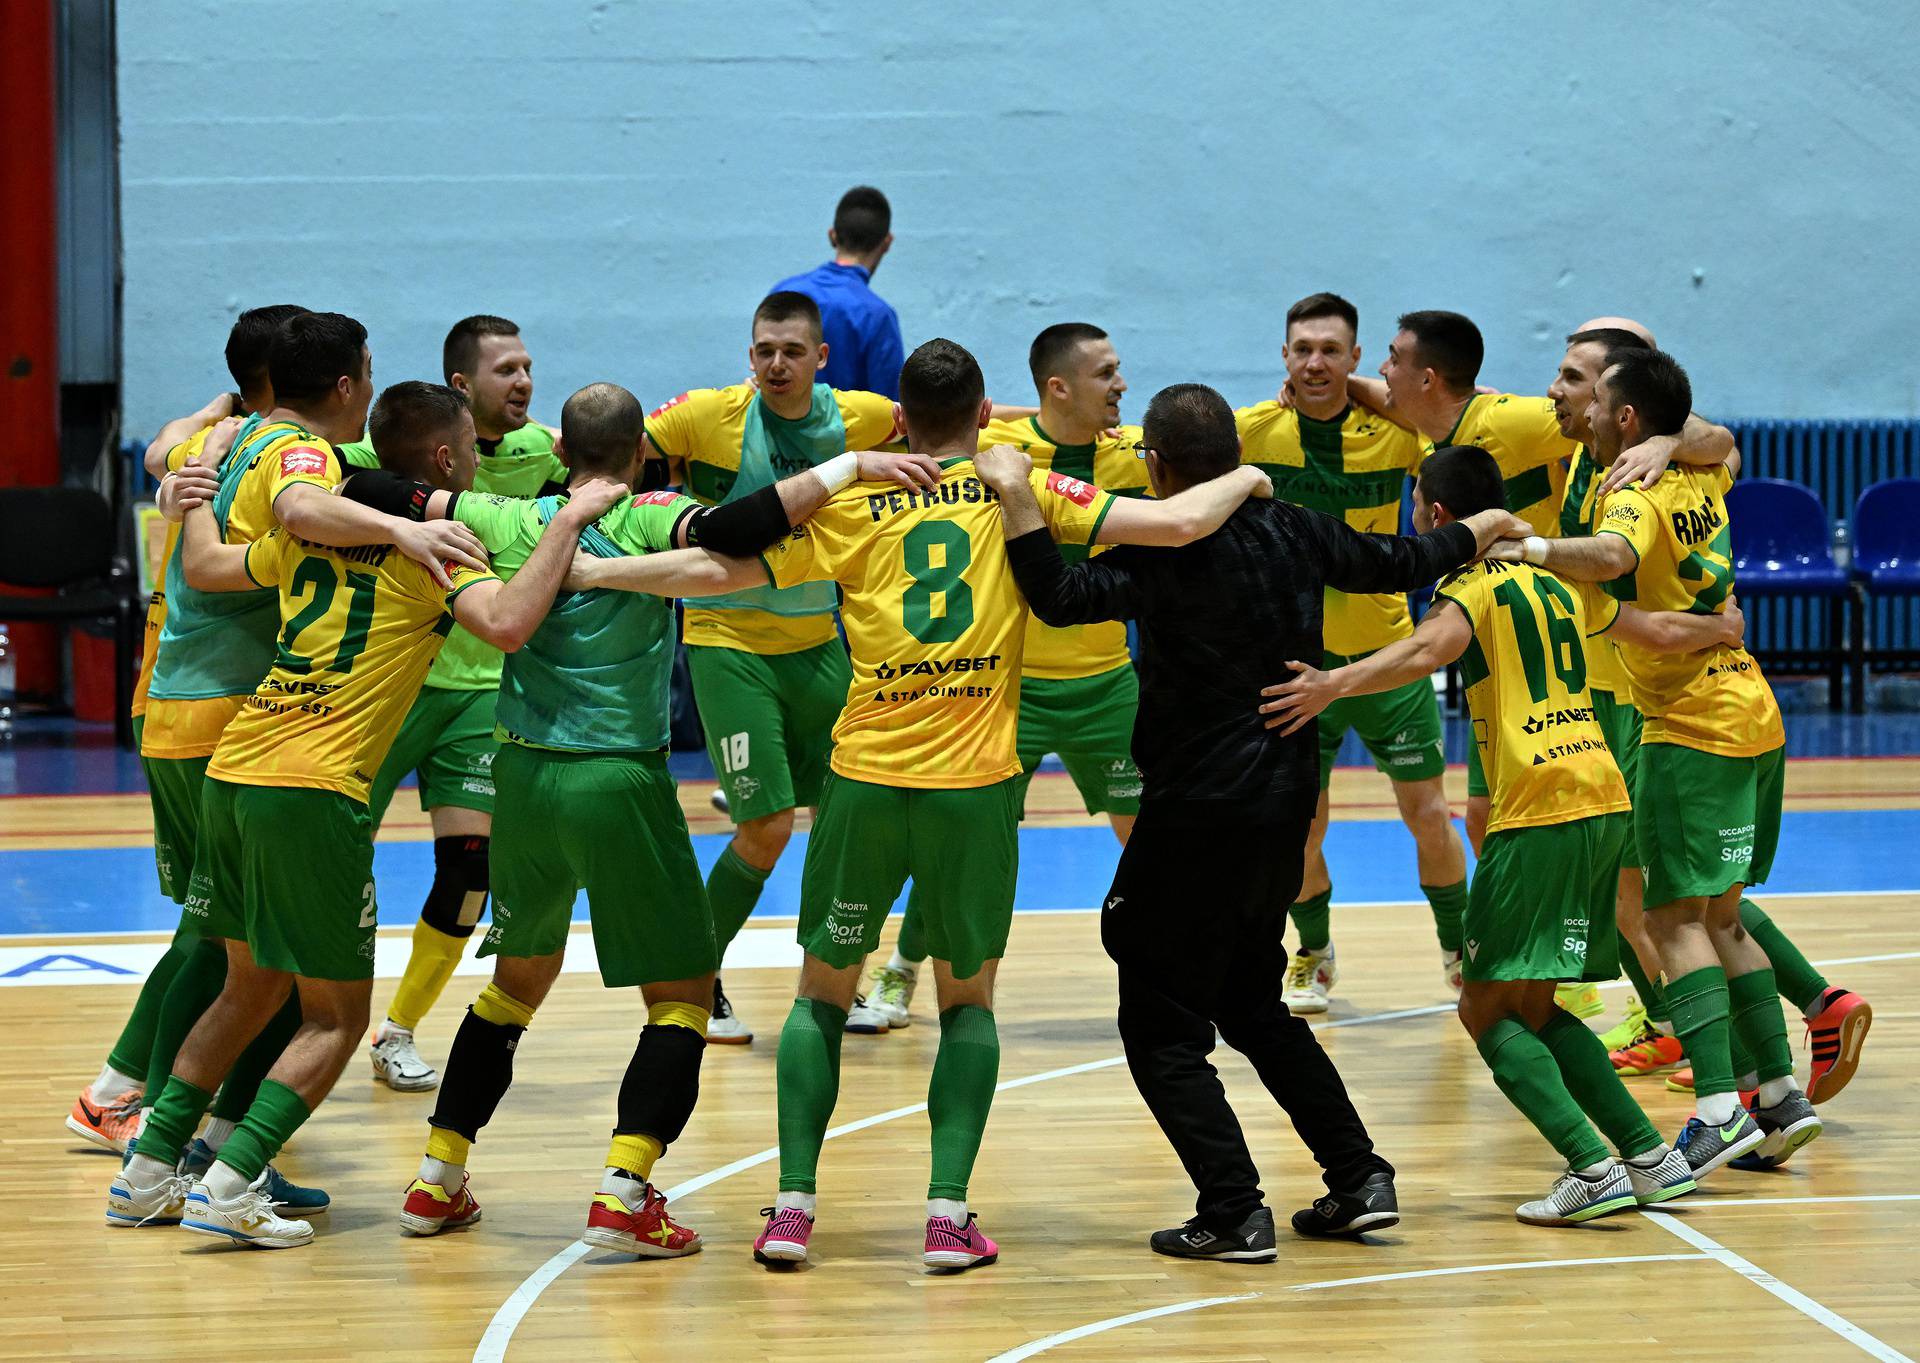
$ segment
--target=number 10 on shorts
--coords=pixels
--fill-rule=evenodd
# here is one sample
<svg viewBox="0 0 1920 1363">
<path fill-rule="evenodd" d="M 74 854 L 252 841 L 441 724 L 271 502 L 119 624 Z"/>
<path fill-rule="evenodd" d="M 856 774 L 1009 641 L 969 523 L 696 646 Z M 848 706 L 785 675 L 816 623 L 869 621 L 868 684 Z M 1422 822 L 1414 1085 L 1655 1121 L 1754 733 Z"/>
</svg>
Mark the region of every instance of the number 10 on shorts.
<svg viewBox="0 0 1920 1363">
<path fill-rule="evenodd" d="M 749 765 L 749 735 L 746 731 L 725 736 L 720 746 L 722 759 L 726 773 L 730 774 L 744 770 Z"/>
</svg>

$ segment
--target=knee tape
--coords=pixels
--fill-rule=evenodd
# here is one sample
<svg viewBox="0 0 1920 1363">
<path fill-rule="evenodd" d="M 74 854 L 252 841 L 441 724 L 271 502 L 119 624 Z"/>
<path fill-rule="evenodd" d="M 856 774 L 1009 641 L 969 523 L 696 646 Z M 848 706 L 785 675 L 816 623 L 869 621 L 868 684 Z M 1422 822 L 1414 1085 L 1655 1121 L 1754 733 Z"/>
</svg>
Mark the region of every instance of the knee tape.
<svg viewBox="0 0 1920 1363">
<path fill-rule="evenodd" d="M 435 876 L 422 910 L 422 917 L 430 926 L 451 937 L 465 938 L 471 935 L 484 913 L 489 890 L 489 838 L 485 836 L 449 836 L 434 839 Z"/>
</svg>

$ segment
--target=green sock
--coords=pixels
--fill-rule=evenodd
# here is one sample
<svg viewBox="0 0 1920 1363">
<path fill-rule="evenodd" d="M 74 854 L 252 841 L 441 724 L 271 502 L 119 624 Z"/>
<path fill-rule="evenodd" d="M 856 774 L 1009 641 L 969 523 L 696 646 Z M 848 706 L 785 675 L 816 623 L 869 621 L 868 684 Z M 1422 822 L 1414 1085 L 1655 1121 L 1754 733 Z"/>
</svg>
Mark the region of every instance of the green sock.
<svg viewBox="0 0 1920 1363">
<path fill-rule="evenodd" d="M 1666 993 L 1673 1024 L 1694 1071 L 1696 1096 L 1734 1092 L 1730 1052 L 1731 1033 L 1728 984 L 1723 970 L 1717 965 L 1700 968 L 1669 982 Z"/>
<path fill-rule="evenodd" d="M 1554 1057 L 1548 1047 L 1515 1016 L 1501 1019 L 1475 1042 L 1501 1091 L 1574 1169 L 1582 1169 L 1608 1159 L 1606 1147 L 1567 1088 Z"/>
<path fill-rule="evenodd" d="M 1631 943 L 1623 934 L 1617 934 L 1619 955 L 1623 968 L 1650 1020 L 1657 1022 L 1671 1023 L 1671 1015 L 1664 988 L 1658 979 L 1647 976 Z"/>
<path fill-rule="evenodd" d="M 226 958 L 224 941 L 197 938 L 176 971 L 162 1001 L 155 1022 L 152 1046 L 145 1070 L 148 1076 L 170 1076 L 177 1052 L 197 1021 L 222 990 L 226 973 Z M 142 1103 L 151 1108 L 157 1100 L 155 1084 L 149 1083 Z"/>
<path fill-rule="evenodd" d="M 239 1123 L 246 1117 L 266 1075 L 277 1061 L 302 1022 L 297 990 L 290 991 L 287 1001 L 237 1059 L 218 1091 L 210 1112 L 211 1117 Z"/>
<path fill-rule="evenodd" d="M 819 1000 L 796 999 L 781 1033 L 776 1064 L 777 1120 L 780 1154 L 779 1190 L 815 1193 L 818 1156 L 837 1099 L 841 1048 L 847 1012 Z"/>
<path fill-rule="evenodd" d="M 147 1073 L 160 1013 L 169 985 L 198 942 L 197 934 L 180 931 L 173 939 L 142 985 L 133 1009 L 107 1058 L 107 1065 L 130 1077 L 142 1080 Z"/>
<path fill-rule="evenodd" d="M 1741 1081 L 1749 1076 L 1757 1075 L 1757 1063 L 1752 1052 L 1743 1044 L 1738 1026 L 1730 1026 L 1730 1066 L 1735 1079 L 1736 1089 L 1743 1087 Z"/>
<path fill-rule="evenodd" d="M 311 1116 L 311 1110 L 297 1093 L 276 1081 L 267 1078 L 261 1082 L 256 1099 L 235 1131 L 221 1149 L 218 1159 L 251 1184 L 292 1135 Z"/>
<path fill-rule="evenodd" d="M 1727 984 L 1732 1030 L 1752 1056 L 1752 1070 L 1735 1070 L 1736 1075 L 1756 1071 L 1762 1082 L 1791 1075 L 1793 1071 L 1792 1053 L 1776 991 L 1775 972 L 1769 968 L 1730 977 Z"/>
<path fill-rule="evenodd" d="M 1463 940 L 1462 922 L 1468 899 L 1468 885 L 1464 879 L 1454 884 L 1442 886 L 1421 885 L 1421 889 L 1430 904 L 1438 939 L 1443 951 L 1457 953 L 1462 952 Z"/>
<path fill-rule="evenodd" d="M 962 1005 L 939 1014 L 941 1036 L 929 1086 L 928 1110 L 932 1129 L 932 1165 L 927 1197 L 965 1201 L 969 1180 L 991 1107 L 998 1075 L 1000 1052 L 994 1013 L 976 1005 Z"/>
<path fill-rule="evenodd" d="M 1631 1159 L 1662 1146 L 1663 1140 L 1615 1071 L 1597 1035 L 1569 1013 L 1559 1011 L 1536 1035 L 1552 1054 L 1567 1089 L 1575 1101 L 1624 1158 Z"/>
<path fill-rule="evenodd" d="M 159 1160 L 171 1167 L 179 1161 L 181 1150 L 192 1137 L 214 1096 L 179 1077 L 170 1075 L 147 1115 L 134 1149 L 135 1153 Z"/>
<path fill-rule="evenodd" d="M 924 910 L 921 905 L 919 885 L 917 879 L 909 889 L 909 895 L 895 949 L 903 959 L 916 965 L 926 960 L 930 952 L 924 933 Z"/>
<path fill-rule="evenodd" d="M 1291 906 L 1290 914 L 1296 933 L 1296 950 L 1323 952 L 1330 946 L 1330 910 L 1331 890 L 1330 886 L 1325 892 L 1297 901 Z"/>
<path fill-rule="evenodd" d="M 714 924 L 716 944 L 722 953 L 740 931 L 761 896 L 770 872 L 750 865 L 728 845 L 721 853 L 708 876 L 706 888 Z"/>
<path fill-rule="evenodd" d="M 1807 959 L 1768 915 L 1750 900 L 1743 898 L 1738 906 L 1741 925 L 1766 954 L 1775 976 L 1780 993 L 1803 1013 L 1828 990 L 1828 981 Z"/>
</svg>

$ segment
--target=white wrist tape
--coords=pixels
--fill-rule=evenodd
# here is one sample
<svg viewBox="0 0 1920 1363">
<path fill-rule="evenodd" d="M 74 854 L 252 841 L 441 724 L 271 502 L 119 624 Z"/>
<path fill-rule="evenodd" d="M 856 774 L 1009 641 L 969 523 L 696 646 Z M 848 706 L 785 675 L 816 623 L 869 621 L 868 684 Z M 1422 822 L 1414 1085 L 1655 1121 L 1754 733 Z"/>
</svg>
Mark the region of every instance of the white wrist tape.
<svg viewBox="0 0 1920 1363">
<path fill-rule="evenodd" d="M 1528 536 L 1522 542 L 1522 556 L 1526 562 L 1539 566 L 1544 566 L 1548 553 L 1548 540 L 1540 536 Z"/>
<path fill-rule="evenodd" d="M 845 452 L 821 464 L 815 466 L 814 471 L 825 485 L 830 496 L 855 482 L 859 476 L 858 455 L 851 452 Z"/>
</svg>

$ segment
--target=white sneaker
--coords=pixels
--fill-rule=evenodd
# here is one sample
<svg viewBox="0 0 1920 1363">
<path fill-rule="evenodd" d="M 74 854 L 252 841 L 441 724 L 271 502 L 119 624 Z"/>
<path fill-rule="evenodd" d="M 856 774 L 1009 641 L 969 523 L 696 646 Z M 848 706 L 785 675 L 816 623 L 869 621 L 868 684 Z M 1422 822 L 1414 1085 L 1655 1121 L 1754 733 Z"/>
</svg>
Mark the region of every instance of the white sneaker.
<svg viewBox="0 0 1920 1363">
<path fill-rule="evenodd" d="M 416 1048 L 413 1032 L 384 1023 L 370 1043 L 370 1054 L 375 1079 L 400 1092 L 416 1092 L 432 1090 L 438 1086 L 440 1079 L 438 1072 L 421 1058 Z"/>
<path fill-rule="evenodd" d="M 889 1029 L 889 1018 L 886 1012 L 872 1003 L 863 995 L 857 995 L 852 1008 L 848 1012 L 845 1028 L 845 1032 L 860 1034 L 885 1034 Z"/>
<path fill-rule="evenodd" d="M 714 997 L 706 1032 L 707 1042 L 715 1044 L 749 1044 L 753 1038 L 753 1032 L 735 1013 L 721 986 L 720 980 L 716 977 L 714 989 Z"/>
<path fill-rule="evenodd" d="M 717 787 L 710 793 L 709 802 L 714 810 L 723 815 L 730 815 L 730 806 L 728 798 L 723 791 Z"/>
<path fill-rule="evenodd" d="M 1683 1152 L 1669 1148 L 1660 1160 L 1650 1165 L 1641 1166 L 1625 1160 L 1621 1162 L 1627 1174 L 1638 1205 L 1654 1205 L 1675 1199 L 1695 1190 L 1697 1185 L 1691 1166 Z"/>
<path fill-rule="evenodd" d="M 279 1217 L 266 1187 L 269 1175 L 264 1171 L 249 1187 L 231 1200 L 214 1199 L 203 1180 L 195 1183 L 187 1196 L 180 1225 L 184 1229 L 227 1238 L 239 1245 L 273 1249 L 305 1246 L 315 1237 L 310 1223 Z"/>
<path fill-rule="evenodd" d="M 871 990 L 867 1000 L 868 1007 L 884 1016 L 890 1029 L 901 1029 L 910 1025 L 909 1007 L 917 984 L 917 973 L 894 969 L 884 965 L 873 970 Z"/>
<path fill-rule="evenodd" d="M 192 1179 L 176 1174 L 167 1175 L 150 1187 L 135 1187 L 123 1169 L 114 1179 L 109 1191 L 105 1220 L 107 1227 L 128 1228 L 177 1225 L 181 1222 L 183 1207 Z"/>
<path fill-rule="evenodd" d="M 1443 977 L 1449 989 L 1457 998 L 1463 990 L 1463 955 L 1459 951 L 1442 951 L 1442 963 Z"/>
<path fill-rule="evenodd" d="M 1613 1161 L 1601 1173 L 1591 1178 L 1569 1170 L 1560 1175 L 1546 1198 L 1522 1205 L 1516 1212 L 1517 1219 L 1527 1224 L 1555 1226 L 1579 1224 L 1598 1217 L 1633 1208 L 1638 1205 L 1630 1178 L 1621 1162 Z"/>
<path fill-rule="evenodd" d="M 1302 950 L 1292 957 L 1284 984 L 1283 1001 L 1292 1014 L 1324 1013 L 1328 1010 L 1331 990 L 1338 979 L 1338 971 L 1333 950 L 1330 946 L 1324 955 Z"/>
</svg>

